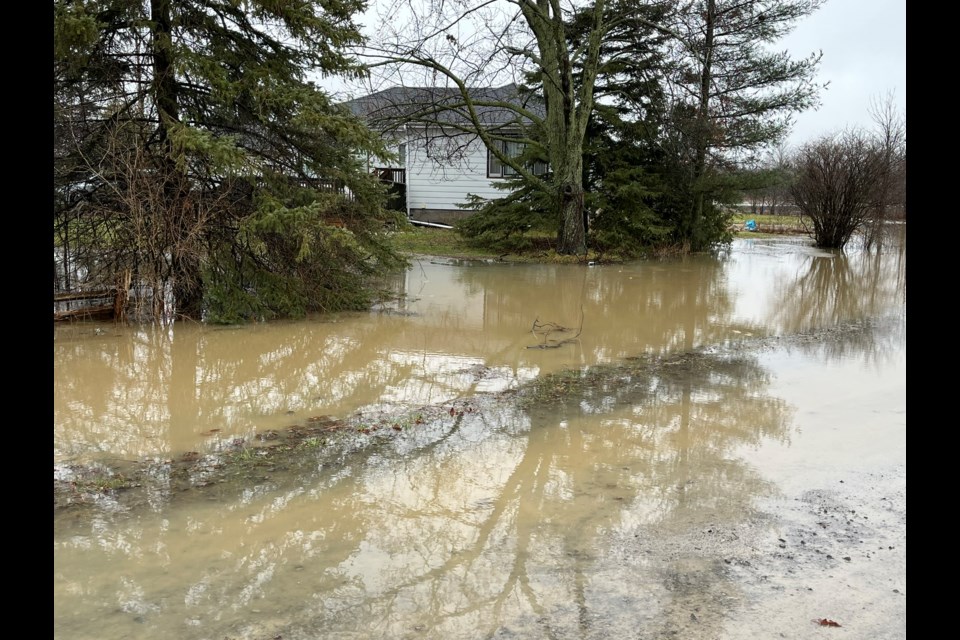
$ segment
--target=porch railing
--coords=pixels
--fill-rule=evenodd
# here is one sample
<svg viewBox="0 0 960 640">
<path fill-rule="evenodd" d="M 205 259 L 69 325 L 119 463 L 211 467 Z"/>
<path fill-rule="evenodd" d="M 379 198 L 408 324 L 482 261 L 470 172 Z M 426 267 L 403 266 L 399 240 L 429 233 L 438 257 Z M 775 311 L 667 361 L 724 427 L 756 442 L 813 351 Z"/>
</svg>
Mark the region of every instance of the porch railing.
<svg viewBox="0 0 960 640">
<path fill-rule="evenodd" d="M 406 172 L 405 168 L 387 168 L 377 167 L 372 170 L 374 174 L 378 177 L 380 181 L 390 184 L 406 184 Z"/>
</svg>

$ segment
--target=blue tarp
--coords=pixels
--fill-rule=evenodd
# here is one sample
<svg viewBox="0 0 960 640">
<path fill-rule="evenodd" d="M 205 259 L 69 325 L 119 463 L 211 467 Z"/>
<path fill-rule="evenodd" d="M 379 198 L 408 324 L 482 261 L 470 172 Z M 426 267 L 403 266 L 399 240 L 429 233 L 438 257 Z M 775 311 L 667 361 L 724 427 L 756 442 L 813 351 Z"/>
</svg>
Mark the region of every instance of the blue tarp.
<svg viewBox="0 0 960 640">
<path fill-rule="evenodd" d="M 755 231 L 757 230 L 757 226 L 756 221 L 752 219 L 745 222 L 745 229 L 749 231 Z"/>
</svg>

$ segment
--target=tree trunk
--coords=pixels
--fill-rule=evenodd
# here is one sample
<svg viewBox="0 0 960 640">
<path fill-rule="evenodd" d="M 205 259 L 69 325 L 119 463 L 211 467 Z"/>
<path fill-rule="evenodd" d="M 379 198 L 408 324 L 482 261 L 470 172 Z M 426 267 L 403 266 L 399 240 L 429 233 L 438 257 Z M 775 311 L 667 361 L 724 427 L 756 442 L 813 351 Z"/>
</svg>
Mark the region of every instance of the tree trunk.
<svg viewBox="0 0 960 640">
<path fill-rule="evenodd" d="M 585 255 L 587 251 L 584 203 L 582 145 L 568 137 L 561 148 L 564 155 L 557 157 L 555 180 L 559 212 L 559 226 L 557 238 L 557 252 L 562 255 Z"/>
<path fill-rule="evenodd" d="M 199 260 L 193 255 L 188 255 L 174 260 L 173 267 L 174 278 L 173 283 L 173 298 L 175 307 L 174 311 L 177 317 L 200 320 L 202 315 L 203 291 Z"/>
<path fill-rule="evenodd" d="M 586 240 L 586 233 L 584 219 L 584 193 L 582 184 L 572 181 L 562 185 L 559 197 L 560 203 L 561 227 L 558 236 L 557 252 L 563 255 L 585 255 L 587 251 Z"/>
<path fill-rule="evenodd" d="M 695 127 L 695 142 L 696 146 L 694 168 L 694 199 L 686 239 L 691 242 L 695 251 L 700 249 L 701 227 L 705 202 L 705 196 L 702 182 L 706 174 L 706 164 L 707 152 L 711 135 L 711 126 L 709 108 L 711 93 L 711 86 L 716 17 L 716 0 L 708 0 L 705 21 L 705 30 L 701 64 L 700 90 L 697 120 Z"/>
<path fill-rule="evenodd" d="M 174 312 L 176 316 L 200 319 L 203 294 L 199 254 L 201 247 L 194 238 L 197 214 L 195 207 L 191 206 L 189 180 L 177 163 L 176 151 L 170 136 L 171 129 L 180 122 L 178 87 L 176 80 L 171 12 L 171 0 L 151 0 L 151 16 L 153 23 L 152 49 L 154 66 L 153 90 L 158 113 L 157 130 L 157 141 L 161 148 L 161 174 L 164 178 L 162 213 L 167 229 L 168 245 L 166 249 L 170 254 Z"/>
</svg>

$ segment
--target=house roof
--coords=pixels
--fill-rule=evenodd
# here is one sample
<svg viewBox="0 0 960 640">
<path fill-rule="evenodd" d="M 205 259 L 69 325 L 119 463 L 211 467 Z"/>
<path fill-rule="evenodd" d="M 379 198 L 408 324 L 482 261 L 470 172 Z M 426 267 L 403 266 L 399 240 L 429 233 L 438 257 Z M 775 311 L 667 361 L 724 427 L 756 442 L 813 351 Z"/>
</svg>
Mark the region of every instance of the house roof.
<svg viewBox="0 0 960 640">
<path fill-rule="evenodd" d="M 370 124 L 387 127 L 407 123 L 434 123 L 467 126 L 471 125 L 460 90 L 455 87 L 411 87 L 397 86 L 341 103 Z M 514 110 L 505 105 L 517 105 L 542 118 L 545 113 L 542 101 L 531 92 L 522 90 L 513 83 L 499 87 L 481 87 L 468 89 L 481 122 L 486 126 L 494 126 L 530 122 L 528 118 L 522 117 Z"/>
</svg>

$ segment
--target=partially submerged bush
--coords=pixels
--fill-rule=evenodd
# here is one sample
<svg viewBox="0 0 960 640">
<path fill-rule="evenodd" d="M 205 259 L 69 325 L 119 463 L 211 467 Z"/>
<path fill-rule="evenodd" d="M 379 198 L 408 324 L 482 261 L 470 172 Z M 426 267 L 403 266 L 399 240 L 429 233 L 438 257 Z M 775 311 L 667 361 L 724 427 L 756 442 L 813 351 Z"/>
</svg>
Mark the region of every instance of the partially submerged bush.
<svg viewBox="0 0 960 640">
<path fill-rule="evenodd" d="M 879 196 L 878 189 L 882 184 L 885 173 L 884 153 L 875 140 L 858 131 L 848 131 L 838 135 L 826 136 L 803 146 L 794 154 L 795 180 L 790 190 L 796 204 L 804 215 L 812 221 L 814 242 L 820 247 L 842 249 L 850 239 L 868 220 Z"/>
</svg>

